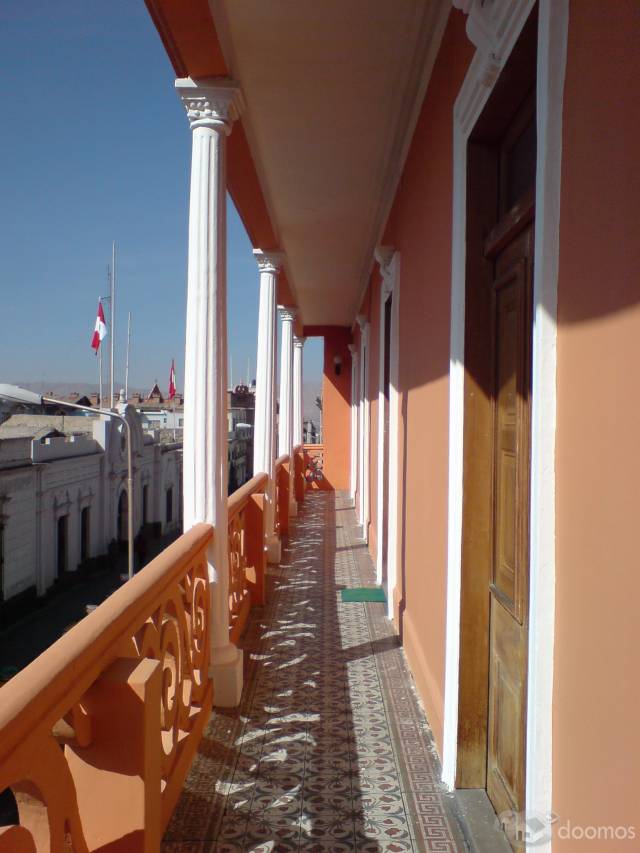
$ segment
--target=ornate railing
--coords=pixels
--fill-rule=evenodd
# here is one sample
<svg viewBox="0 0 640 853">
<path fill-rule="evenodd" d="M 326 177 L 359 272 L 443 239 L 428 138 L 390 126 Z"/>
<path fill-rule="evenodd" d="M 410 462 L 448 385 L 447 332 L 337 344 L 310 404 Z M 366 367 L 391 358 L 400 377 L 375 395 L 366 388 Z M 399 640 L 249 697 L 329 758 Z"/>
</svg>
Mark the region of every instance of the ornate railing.
<svg viewBox="0 0 640 853">
<path fill-rule="evenodd" d="M 275 525 L 276 533 L 280 536 L 288 534 L 289 528 L 289 488 L 290 478 L 289 474 L 290 458 L 287 453 L 277 459 L 275 465 Z"/>
<path fill-rule="evenodd" d="M 251 605 L 266 603 L 265 588 L 265 577 L 266 561 L 264 515 L 264 494 L 268 481 L 268 475 L 263 473 L 255 476 L 228 498 L 229 591 L 230 639 L 236 644 L 244 629 Z"/>
<path fill-rule="evenodd" d="M 297 445 L 294 449 L 294 493 L 297 502 L 303 501 L 306 489 L 304 445 Z"/>
<path fill-rule="evenodd" d="M 34 851 L 55 853 L 103 850 L 159 851 L 162 834 L 177 801 L 187 771 L 212 706 L 212 686 L 209 676 L 209 589 L 206 552 L 214 534 L 212 526 L 199 523 L 181 537 L 0 689 L 0 792 L 10 787 L 17 801 L 20 827 L 0 827 L 0 852 Z"/>
<path fill-rule="evenodd" d="M 321 484 L 324 479 L 323 463 L 324 463 L 324 444 L 304 444 L 304 477 L 307 484 L 307 488 L 322 488 Z"/>
</svg>

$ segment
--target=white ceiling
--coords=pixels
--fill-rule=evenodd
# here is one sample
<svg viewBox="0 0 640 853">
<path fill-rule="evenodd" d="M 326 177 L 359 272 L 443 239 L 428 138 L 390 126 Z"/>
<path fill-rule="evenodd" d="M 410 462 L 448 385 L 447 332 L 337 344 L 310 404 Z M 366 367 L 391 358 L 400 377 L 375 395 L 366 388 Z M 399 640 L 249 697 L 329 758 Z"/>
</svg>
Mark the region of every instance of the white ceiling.
<svg viewBox="0 0 640 853">
<path fill-rule="evenodd" d="M 352 325 L 371 267 L 374 248 L 380 237 L 448 13 L 451 0 L 210 0 L 215 23 L 231 75 L 240 83 L 247 106 L 242 118 L 272 221 L 286 256 L 287 275 L 305 324 Z"/>
</svg>

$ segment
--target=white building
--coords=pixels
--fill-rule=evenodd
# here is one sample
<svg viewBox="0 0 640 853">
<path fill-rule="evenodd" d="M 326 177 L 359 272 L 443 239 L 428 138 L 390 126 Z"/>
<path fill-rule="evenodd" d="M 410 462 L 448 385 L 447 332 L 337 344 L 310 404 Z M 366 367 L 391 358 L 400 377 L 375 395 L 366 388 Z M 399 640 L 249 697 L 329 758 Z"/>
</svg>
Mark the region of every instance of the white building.
<svg viewBox="0 0 640 853">
<path fill-rule="evenodd" d="M 6 602 L 34 591 L 39 596 L 44 595 L 64 573 L 73 572 L 89 559 L 104 554 L 112 543 L 127 541 L 127 456 L 122 424 L 112 419 L 89 416 L 55 416 L 20 414 L 12 416 L 0 425 L 0 601 Z M 126 406 L 126 416 L 131 426 L 134 476 L 134 529 L 137 533 L 143 524 L 156 524 L 162 534 L 181 528 L 182 444 L 162 442 L 160 431 L 144 432 L 140 417 L 132 406 Z"/>
</svg>

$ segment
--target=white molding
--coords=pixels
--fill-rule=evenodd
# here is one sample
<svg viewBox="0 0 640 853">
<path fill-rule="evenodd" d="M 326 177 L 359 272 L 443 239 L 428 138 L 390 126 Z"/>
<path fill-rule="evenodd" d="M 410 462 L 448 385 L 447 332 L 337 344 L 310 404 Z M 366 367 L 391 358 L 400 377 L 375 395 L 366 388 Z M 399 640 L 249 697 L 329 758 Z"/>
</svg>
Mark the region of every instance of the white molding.
<svg viewBox="0 0 640 853">
<path fill-rule="evenodd" d="M 348 345 L 351 356 L 351 425 L 350 448 L 350 497 L 353 502 L 355 500 L 357 486 L 358 466 L 358 358 L 357 349 L 354 343 Z"/>
<path fill-rule="evenodd" d="M 555 613 L 555 451 L 556 417 L 557 308 L 563 100 L 570 0 L 540 0 L 538 28 L 537 108 L 537 159 L 534 267 L 534 314 L 533 347 L 530 554 L 531 575 L 530 580 L 526 777 L 526 810 L 549 814 L 552 810 L 552 719 Z"/>
<path fill-rule="evenodd" d="M 388 247 L 379 247 L 375 254 L 382 277 L 380 292 L 378 418 L 377 529 L 376 577 L 378 585 L 382 583 L 382 548 L 384 519 L 383 480 L 382 473 L 384 465 L 384 392 L 385 334 L 385 306 L 391 295 L 390 362 L 389 410 L 388 493 L 387 566 L 387 611 L 389 619 L 393 617 L 394 592 L 397 581 L 397 571 L 399 472 L 399 285 L 400 256 L 398 252 Z"/>
<path fill-rule="evenodd" d="M 527 753 L 526 808 L 545 813 L 551 812 L 553 656 L 555 580 L 555 499 L 556 311 L 562 108 L 568 17 L 568 0 L 539 0 L 537 92 L 537 119 L 538 133 L 535 230 L 532 425 L 529 656 L 527 694 Z M 478 47 L 454 107 L 454 166 L 453 193 L 449 464 L 449 511 L 443 767 L 443 781 L 452 789 L 455 783 L 457 753 L 463 470 L 466 190 L 466 151 L 468 137 L 533 7 L 533 1 L 497 0 L 485 9 L 477 0 L 454 0 L 470 14 L 467 30 Z"/>
<path fill-rule="evenodd" d="M 359 388 L 359 465 L 358 480 L 359 486 L 358 519 L 362 528 L 363 540 L 368 543 L 369 508 L 370 504 L 369 493 L 370 472 L 369 468 L 370 458 L 369 448 L 370 436 L 370 406 L 368 397 L 369 391 L 368 375 L 369 371 L 369 336 L 370 324 L 364 315 L 358 315 L 356 319 L 360 327 Z"/>
</svg>

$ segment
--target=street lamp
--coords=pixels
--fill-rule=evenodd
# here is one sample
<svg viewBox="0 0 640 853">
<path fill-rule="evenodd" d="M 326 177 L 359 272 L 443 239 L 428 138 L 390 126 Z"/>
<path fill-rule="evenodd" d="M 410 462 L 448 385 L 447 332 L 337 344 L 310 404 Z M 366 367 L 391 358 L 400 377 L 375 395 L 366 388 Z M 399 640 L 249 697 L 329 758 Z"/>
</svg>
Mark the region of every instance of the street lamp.
<svg viewBox="0 0 640 853">
<path fill-rule="evenodd" d="M 131 429 L 126 417 L 110 410 L 99 409 L 40 395 L 34 392 L 13 385 L 0 383 L 0 398 L 9 402 L 26 405 L 40 406 L 44 403 L 50 403 L 101 415 L 121 421 L 124 426 L 126 433 L 128 475 L 127 480 L 128 514 L 128 578 L 132 579 L 134 566 L 133 551 L 133 476 Z"/>
</svg>

